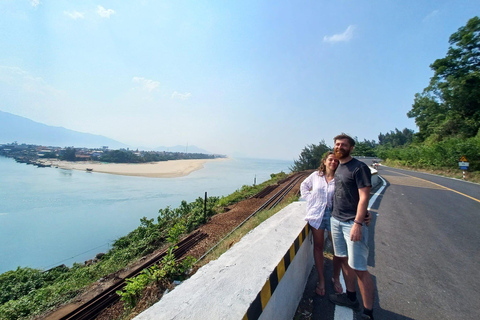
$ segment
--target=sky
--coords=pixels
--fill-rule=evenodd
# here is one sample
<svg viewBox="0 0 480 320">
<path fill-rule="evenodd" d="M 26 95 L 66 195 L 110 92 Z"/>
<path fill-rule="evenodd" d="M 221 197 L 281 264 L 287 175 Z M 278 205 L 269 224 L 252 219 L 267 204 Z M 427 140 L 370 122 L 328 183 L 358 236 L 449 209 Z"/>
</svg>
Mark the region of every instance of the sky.
<svg viewBox="0 0 480 320">
<path fill-rule="evenodd" d="M 0 0 L 0 110 L 49 125 L 106 136 L 135 148 L 154 148 L 159 146 L 194 145 L 213 153 L 256 158 L 296 160 L 304 147 L 324 141 L 332 147 L 334 135 L 344 132 L 361 140 L 378 140 L 378 134 L 406 128 L 417 130 L 414 120 L 405 115 L 411 109 L 415 94 L 423 91 L 433 74 L 429 65 L 447 54 L 449 37 L 480 11 L 480 1 L 412 0 L 393 1 L 389 0 L 213 1 L 124 1 Z"/>
</svg>

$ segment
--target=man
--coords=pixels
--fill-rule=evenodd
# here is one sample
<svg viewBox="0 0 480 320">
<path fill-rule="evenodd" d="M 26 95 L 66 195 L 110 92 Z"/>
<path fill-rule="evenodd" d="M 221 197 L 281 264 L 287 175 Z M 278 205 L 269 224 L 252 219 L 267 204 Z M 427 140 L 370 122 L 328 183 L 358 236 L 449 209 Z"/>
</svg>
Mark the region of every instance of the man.
<svg viewBox="0 0 480 320">
<path fill-rule="evenodd" d="M 328 297 L 335 304 L 352 308 L 356 311 L 361 310 L 356 294 L 355 280 L 357 279 L 364 306 L 364 311 L 361 319 L 373 319 L 374 284 L 371 276 L 367 269 L 368 247 L 368 229 L 364 222 L 366 216 L 371 186 L 371 174 L 367 165 L 351 156 L 356 141 L 344 133 L 334 138 L 334 152 L 339 162 L 335 175 L 335 192 L 331 223 L 332 234 L 335 256 L 340 258 L 346 284 L 346 294 L 333 294 Z"/>
</svg>

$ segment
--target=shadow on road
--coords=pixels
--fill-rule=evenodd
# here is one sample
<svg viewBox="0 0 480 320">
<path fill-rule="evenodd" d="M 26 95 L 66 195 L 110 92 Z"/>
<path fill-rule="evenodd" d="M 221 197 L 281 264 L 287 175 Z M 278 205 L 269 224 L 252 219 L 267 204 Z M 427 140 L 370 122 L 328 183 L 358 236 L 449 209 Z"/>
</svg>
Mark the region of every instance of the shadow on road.
<svg viewBox="0 0 480 320">
<path fill-rule="evenodd" d="M 293 319 L 330 320 L 334 320 L 335 305 L 328 300 L 328 294 L 335 294 L 331 281 L 326 281 L 326 295 L 322 297 L 315 294 L 315 288 L 318 281 L 318 276 L 314 265 L 311 271 L 305 288 L 303 296 L 298 307 L 296 315 Z M 378 296 L 376 276 L 372 275 L 375 287 L 375 298 L 374 313 L 375 319 L 386 320 L 417 320 L 412 318 L 395 313 L 381 308 L 380 303 L 380 297 Z M 333 272 L 333 265 L 331 260 L 325 257 L 324 262 L 325 279 L 331 279 Z M 360 319 L 362 311 L 360 311 L 354 315 L 354 319 Z M 358 298 L 362 306 L 363 304 L 360 293 L 357 286 Z"/>
<path fill-rule="evenodd" d="M 368 228 L 368 234 L 369 238 L 368 242 L 369 250 L 369 256 L 367 262 L 368 266 L 375 267 L 375 235 L 376 225 L 377 219 L 380 214 L 378 211 L 379 206 L 382 200 L 384 195 L 390 184 L 385 181 L 386 184 L 385 187 L 375 201 L 370 207 L 370 212 L 372 216 L 370 224 Z M 371 197 L 383 186 L 381 185 L 376 187 L 371 191 L 370 196 Z"/>
</svg>

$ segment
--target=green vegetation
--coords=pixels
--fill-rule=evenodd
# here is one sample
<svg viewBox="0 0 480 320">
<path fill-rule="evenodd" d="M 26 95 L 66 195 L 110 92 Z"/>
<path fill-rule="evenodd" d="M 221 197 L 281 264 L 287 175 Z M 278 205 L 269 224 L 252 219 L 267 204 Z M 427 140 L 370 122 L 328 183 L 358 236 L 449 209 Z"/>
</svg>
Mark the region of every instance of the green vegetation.
<svg viewBox="0 0 480 320">
<path fill-rule="evenodd" d="M 326 152 L 332 150 L 332 147 L 327 146 L 323 139 L 318 145 L 313 144 L 309 145 L 303 149 L 300 155 L 298 160 L 295 160 L 293 166 L 289 169 L 293 172 L 303 171 L 304 170 L 315 169 L 319 167 L 321 159 Z"/>
<path fill-rule="evenodd" d="M 450 47 L 445 58 L 435 60 L 430 66 L 434 73 L 429 84 L 422 93 L 416 94 L 414 103 L 407 117 L 414 118 L 419 130 L 417 137 L 420 142 L 438 142 L 451 137 L 470 138 L 479 134 L 480 125 L 480 20 L 477 16 L 467 22 L 466 26 L 462 27 L 449 38 Z"/>
<path fill-rule="evenodd" d="M 197 153 L 159 152 L 148 152 L 144 151 L 140 153 L 121 149 L 123 150 L 113 150 L 104 152 L 98 160 L 103 162 L 122 163 L 138 163 L 153 162 L 173 160 L 188 159 L 212 159 L 216 157 L 214 155 L 210 155 Z"/>
<path fill-rule="evenodd" d="M 327 145 L 323 139 L 318 145 L 312 144 L 304 148 L 301 153 L 298 160 L 294 160 L 294 165 L 289 169 L 293 172 L 303 171 L 305 170 L 316 169 L 320 166 L 320 162 L 324 154 L 329 151 L 333 150 L 333 147 Z M 364 156 L 371 156 L 375 158 L 377 145 L 375 141 L 369 141 L 365 139 L 364 141 L 358 141 L 357 137 L 355 137 L 356 145 L 353 154 L 355 156 L 359 155 Z"/>
<path fill-rule="evenodd" d="M 209 253 L 205 257 L 205 258 L 197 263 L 198 267 L 202 266 L 212 260 L 216 260 L 232 246 L 243 238 L 243 236 L 282 209 L 294 201 L 298 201 L 299 197 L 298 195 L 294 196 L 291 196 L 283 201 L 272 209 L 267 210 L 263 210 L 258 213 L 247 221 L 241 226 L 228 236 L 215 248 Z"/>
<path fill-rule="evenodd" d="M 410 129 L 396 130 L 385 134 L 379 133 L 378 142 L 365 140 L 361 142 L 357 140 L 354 155 L 370 156 L 380 158 L 390 165 L 404 166 L 410 168 L 426 170 L 439 170 L 445 172 L 453 172 L 453 176 L 460 172 L 458 165 L 461 157 L 465 156 L 469 163 L 469 172 L 473 177 L 480 168 L 480 31 L 480 20 L 475 16 L 449 38 L 450 45 L 446 57 L 436 60 L 430 66 L 434 73 L 429 84 L 422 92 L 416 94 L 412 108 L 406 115 L 414 119 L 420 131 L 416 133 Z M 299 171 L 309 169 L 316 169 L 324 152 L 332 149 L 322 141 L 319 146 L 311 145 L 305 148 L 294 165 L 291 171 Z"/>
<path fill-rule="evenodd" d="M 65 150 L 60 154 L 58 158 L 61 160 L 70 161 L 75 161 L 76 159 L 76 150 L 75 148 L 67 147 L 69 148 L 65 148 Z M 55 159 L 55 156 L 54 157 Z"/>
<path fill-rule="evenodd" d="M 469 171 L 480 171 L 480 25 L 480 19 L 476 16 L 467 22 L 466 26 L 460 28 L 449 39 L 450 46 L 445 58 L 435 60 L 430 66 L 434 73 L 429 85 L 422 92 L 415 95 L 414 103 L 407 116 L 414 119 L 420 131 L 412 137 L 410 133 L 404 131 L 401 136 L 406 138 L 405 143 L 399 145 L 394 143 L 399 139 L 394 139 L 377 150 L 377 156 L 394 163 L 415 168 L 432 169 L 438 168 L 451 169 L 458 169 L 458 161 L 463 155 L 470 161 Z"/>
<path fill-rule="evenodd" d="M 152 284 L 164 284 L 174 279 L 181 279 L 194 262 L 193 258 L 187 258 L 180 262 L 175 261 L 173 254 L 174 248 L 173 244 L 178 242 L 179 236 L 190 232 L 205 222 L 205 218 L 210 217 L 221 211 L 224 207 L 250 197 L 269 185 L 274 184 L 287 177 L 285 173 L 271 174 L 272 179 L 256 186 L 244 186 L 227 197 L 208 197 L 205 210 L 205 200 L 199 197 L 190 204 L 183 200 L 178 208 L 167 207 L 159 210 L 159 215 L 156 220 L 143 217 L 140 221 L 140 226 L 125 236 L 120 238 L 113 243 L 111 250 L 90 265 L 75 264 L 70 268 L 63 266 L 46 271 L 29 268 L 20 268 L 0 274 L 0 319 L 10 320 L 17 319 L 29 319 L 53 309 L 69 301 L 84 291 L 93 283 L 124 268 L 141 257 L 153 252 L 158 249 L 167 247 L 167 254 L 160 264 L 144 270 L 139 276 L 129 280 L 125 290 L 120 295 L 128 308 L 133 307 L 141 296 L 144 289 Z"/>
<path fill-rule="evenodd" d="M 80 148 L 68 147 L 64 148 L 56 147 L 48 147 L 26 144 L 19 144 L 16 142 L 8 144 L 0 144 L 0 156 L 13 158 L 19 162 L 25 162 L 23 163 L 33 162 L 41 158 L 56 159 L 68 161 L 84 161 L 93 160 L 105 162 L 120 163 L 142 163 L 186 159 L 210 159 L 225 158 L 225 155 L 218 155 L 198 153 L 169 152 L 165 151 L 158 152 L 156 151 L 134 151 L 126 149 L 114 150 L 108 150 L 106 147 L 93 149 L 87 148 Z"/>
<path fill-rule="evenodd" d="M 125 308 L 128 309 L 135 307 L 139 299 L 146 288 L 153 283 L 157 285 L 163 283 L 165 288 L 171 280 L 184 280 L 186 273 L 196 261 L 193 257 L 187 257 L 180 262 L 176 261 L 173 251 L 178 248 L 175 244 L 179 241 L 179 236 L 186 231 L 186 227 L 184 225 L 177 223 L 169 232 L 168 242 L 170 243 L 167 253 L 159 264 L 153 266 L 145 269 L 136 277 L 126 279 L 127 284 L 122 291 L 117 291 L 117 293 L 125 304 Z"/>
<path fill-rule="evenodd" d="M 469 161 L 469 171 L 476 171 L 480 170 L 480 138 L 474 137 L 469 139 L 457 138 L 449 138 L 439 142 L 430 144 L 413 144 L 403 148 L 380 148 L 376 151 L 379 158 L 386 159 L 392 164 L 396 163 L 405 166 L 418 169 L 433 168 L 443 168 L 458 169 L 458 164 L 460 157 L 465 156 Z"/>
<path fill-rule="evenodd" d="M 254 195 L 259 192 L 264 188 L 269 185 L 274 184 L 286 178 L 287 174 L 283 172 L 278 173 L 270 175 L 271 179 L 259 185 L 249 186 L 245 185 L 231 194 L 225 197 L 221 197 L 217 205 L 219 209 L 238 202 L 242 200 L 246 199 Z"/>
</svg>

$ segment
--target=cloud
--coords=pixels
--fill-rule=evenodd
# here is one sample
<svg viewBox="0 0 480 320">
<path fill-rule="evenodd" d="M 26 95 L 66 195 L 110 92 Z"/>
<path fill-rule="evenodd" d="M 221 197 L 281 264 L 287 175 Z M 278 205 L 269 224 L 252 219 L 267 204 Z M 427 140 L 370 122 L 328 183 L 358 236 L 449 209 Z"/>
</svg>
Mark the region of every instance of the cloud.
<svg viewBox="0 0 480 320">
<path fill-rule="evenodd" d="M 132 82 L 137 83 L 139 83 L 142 89 L 146 91 L 151 92 L 155 90 L 160 86 L 160 82 L 148 79 L 146 79 L 142 77 L 133 77 L 132 80 Z"/>
<path fill-rule="evenodd" d="M 4 66 L 0 66 L 0 95 L 2 98 L 2 110 L 8 112 L 23 116 L 34 115 L 37 120 L 48 118 L 50 115 L 55 114 L 62 110 L 63 106 L 69 103 L 68 97 L 65 92 L 57 89 L 46 82 L 40 77 L 35 76 L 24 70 L 18 67 Z"/>
<path fill-rule="evenodd" d="M 353 35 L 353 32 L 356 27 L 357 26 L 351 25 L 347 27 L 347 28 L 343 33 L 339 34 L 335 34 L 331 36 L 324 36 L 323 41 L 326 42 L 333 42 L 331 43 L 340 42 L 347 42 L 352 39 Z"/>
<path fill-rule="evenodd" d="M 24 88 L 25 89 L 35 87 L 39 88 L 45 86 L 43 79 L 39 77 L 35 77 L 30 74 L 22 69 L 18 67 L 4 66 L 0 66 L 0 83 L 3 83 Z"/>
<path fill-rule="evenodd" d="M 183 93 L 183 94 L 176 91 L 174 91 L 171 96 L 172 100 L 173 99 L 177 98 L 181 100 L 186 100 L 190 98 L 191 97 L 191 93 Z"/>
<path fill-rule="evenodd" d="M 423 20 L 423 22 L 425 22 L 433 18 L 439 14 L 439 10 L 435 10 L 433 11 L 426 16 Z"/>
<path fill-rule="evenodd" d="M 97 9 L 98 7 L 97 13 L 103 18 L 108 18 L 112 15 L 116 13 L 115 12 L 113 9 L 106 9 L 102 6 L 98 5 Z"/>
<path fill-rule="evenodd" d="M 37 77 L 22 69 L 18 67 L 4 66 L 0 64 L 0 89 L 2 89 L 2 85 L 5 85 L 5 87 L 16 88 L 15 90 L 21 91 L 24 94 L 33 94 L 40 95 L 46 97 L 50 95 L 58 96 L 62 96 L 65 94 L 61 91 L 56 89 L 44 81 L 41 77 Z"/>
<path fill-rule="evenodd" d="M 40 3 L 40 0 L 31 0 L 31 5 L 36 8 Z"/>
<path fill-rule="evenodd" d="M 82 13 L 77 11 L 67 12 L 69 11 L 64 11 L 64 14 L 75 20 L 78 19 L 84 19 L 84 13 Z"/>
</svg>

